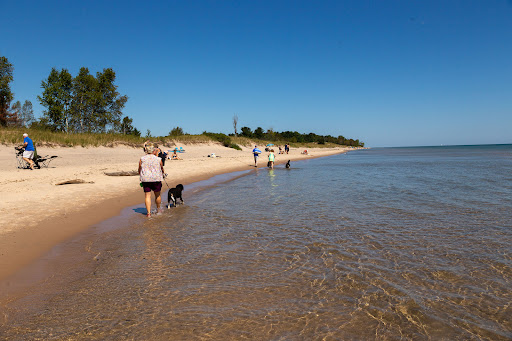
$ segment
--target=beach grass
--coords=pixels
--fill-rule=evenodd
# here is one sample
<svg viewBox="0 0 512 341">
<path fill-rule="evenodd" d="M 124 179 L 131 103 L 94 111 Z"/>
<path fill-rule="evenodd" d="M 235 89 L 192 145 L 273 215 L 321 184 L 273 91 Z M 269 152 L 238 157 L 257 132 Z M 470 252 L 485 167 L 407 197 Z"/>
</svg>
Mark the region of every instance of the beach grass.
<svg viewBox="0 0 512 341">
<path fill-rule="evenodd" d="M 54 147 L 100 147 L 98 146 L 113 147 L 119 145 L 124 145 L 134 147 L 141 147 L 146 140 L 168 147 L 176 146 L 180 144 L 192 144 L 217 143 L 218 139 L 203 134 L 199 135 L 192 135 L 188 134 L 176 136 L 154 137 L 140 137 L 132 135 L 127 135 L 111 133 L 76 133 L 54 132 L 48 130 L 8 127 L 2 127 L 0 130 L 0 144 L 7 145 L 21 145 L 23 142 L 23 133 L 28 133 L 30 138 L 39 146 Z M 230 136 L 228 146 L 237 150 L 241 146 L 250 148 L 254 145 L 265 146 L 272 143 L 276 148 L 290 142 L 284 141 L 271 141 L 245 138 L 247 137 Z M 340 147 L 340 145 L 329 143 L 322 144 L 314 143 L 290 143 L 291 148 L 329 148 Z"/>
<path fill-rule="evenodd" d="M 6 145 L 14 144 L 18 145 L 23 143 L 22 133 L 27 133 L 36 144 L 40 146 L 59 147 L 57 146 L 72 147 L 81 146 L 83 147 L 112 146 L 116 144 L 122 144 L 130 146 L 139 146 L 144 142 L 144 138 L 131 135 L 115 134 L 109 133 L 99 134 L 91 133 L 69 134 L 62 132 L 54 132 L 46 130 L 19 128 L 0 128 L 0 143 Z"/>
<path fill-rule="evenodd" d="M 125 145 L 135 147 L 140 147 L 147 140 L 166 146 L 174 146 L 178 144 L 190 144 L 209 143 L 214 142 L 212 138 L 204 135 L 187 135 L 160 137 L 140 137 L 132 135 L 128 135 L 109 133 L 77 133 L 53 132 L 48 130 L 44 130 L 21 128 L 5 128 L 0 128 L 0 144 L 9 145 L 18 145 L 22 144 L 23 138 L 23 133 L 28 133 L 30 138 L 39 146 L 58 147 L 96 147 L 100 146 L 113 147 L 117 145 Z"/>
</svg>

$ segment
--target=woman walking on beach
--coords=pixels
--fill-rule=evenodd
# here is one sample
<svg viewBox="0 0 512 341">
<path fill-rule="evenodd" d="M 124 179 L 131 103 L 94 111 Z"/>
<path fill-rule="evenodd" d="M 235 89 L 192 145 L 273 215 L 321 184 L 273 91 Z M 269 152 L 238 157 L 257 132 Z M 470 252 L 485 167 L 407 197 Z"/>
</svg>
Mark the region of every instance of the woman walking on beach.
<svg viewBox="0 0 512 341">
<path fill-rule="evenodd" d="M 164 177 L 164 171 L 162 159 L 158 157 L 159 149 L 152 146 L 147 146 L 146 149 L 147 155 L 141 157 L 138 170 L 140 177 L 141 185 L 143 188 L 145 195 L 145 204 L 147 211 L 147 217 L 151 217 L 151 191 L 155 192 L 155 203 L 157 207 L 157 214 L 161 213 L 161 195 L 162 181 Z"/>
</svg>

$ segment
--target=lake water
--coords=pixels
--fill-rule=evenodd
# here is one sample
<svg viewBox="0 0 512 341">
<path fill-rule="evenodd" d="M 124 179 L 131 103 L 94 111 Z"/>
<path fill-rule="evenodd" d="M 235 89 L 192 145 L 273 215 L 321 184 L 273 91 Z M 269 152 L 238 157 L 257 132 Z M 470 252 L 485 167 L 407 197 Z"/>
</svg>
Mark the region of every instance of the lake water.
<svg viewBox="0 0 512 341">
<path fill-rule="evenodd" d="M 12 340 L 40 339 L 137 340 L 239 340 L 456 339 L 512 340 L 512 145 L 476 146 L 404 148 L 379 148 L 293 163 L 291 170 L 281 166 L 233 175 L 229 181 L 217 181 L 184 189 L 185 204 L 148 221 L 135 213 L 125 214 L 124 228 L 108 229 L 76 241 L 78 248 L 92 257 L 63 266 L 67 281 L 56 275 L 28 291 L 29 296 L 12 300 L 3 307 L 4 322 L 0 326 L 2 338 Z M 141 205 L 129 211 L 141 212 Z"/>
</svg>

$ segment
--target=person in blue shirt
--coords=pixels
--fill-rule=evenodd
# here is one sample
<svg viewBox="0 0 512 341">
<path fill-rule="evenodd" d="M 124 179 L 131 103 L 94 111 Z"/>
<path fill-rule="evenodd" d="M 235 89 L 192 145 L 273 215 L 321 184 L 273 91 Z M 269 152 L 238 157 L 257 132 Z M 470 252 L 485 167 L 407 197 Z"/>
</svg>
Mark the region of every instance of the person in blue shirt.
<svg viewBox="0 0 512 341">
<path fill-rule="evenodd" d="M 33 146 L 33 141 L 29 138 L 27 133 L 22 134 L 24 138 L 23 143 L 24 141 L 23 146 L 25 149 L 23 153 L 23 158 L 29 165 L 31 170 L 34 170 L 34 163 L 33 159 L 35 151 L 34 144 Z"/>
<path fill-rule="evenodd" d="M 255 167 L 257 167 L 257 162 L 259 154 L 261 154 L 261 150 L 258 149 L 256 145 L 255 144 L 255 148 L 252 151 L 252 152 L 254 156 Z"/>
</svg>

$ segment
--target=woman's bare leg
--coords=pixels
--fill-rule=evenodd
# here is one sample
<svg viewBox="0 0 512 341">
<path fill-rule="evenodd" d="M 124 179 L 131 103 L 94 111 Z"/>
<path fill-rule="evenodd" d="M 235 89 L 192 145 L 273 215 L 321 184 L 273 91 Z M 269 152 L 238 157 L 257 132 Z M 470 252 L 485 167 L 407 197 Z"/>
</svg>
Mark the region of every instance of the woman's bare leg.
<svg viewBox="0 0 512 341">
<path fill-rule="evenodd" d="M 158 213 L 160 211 L 161 201 L 161 192 L 155 192 L 155 201 L 157 208 Z"/>
<path fill-rule="evenodd" d="M 145 204 L 147 211 L 147 215 L 150 216 L 151 212 L 151 192 L 145 192 Z"/>
</svg>

